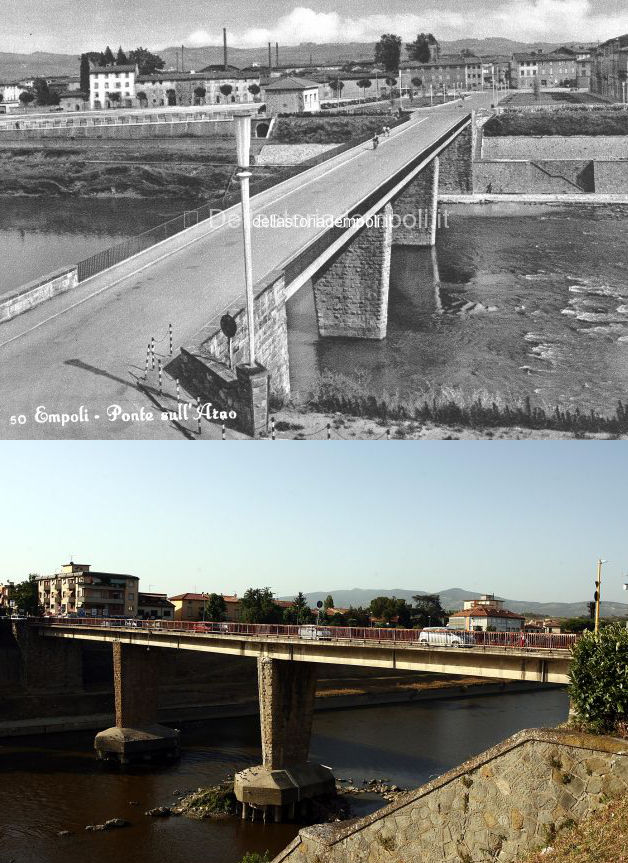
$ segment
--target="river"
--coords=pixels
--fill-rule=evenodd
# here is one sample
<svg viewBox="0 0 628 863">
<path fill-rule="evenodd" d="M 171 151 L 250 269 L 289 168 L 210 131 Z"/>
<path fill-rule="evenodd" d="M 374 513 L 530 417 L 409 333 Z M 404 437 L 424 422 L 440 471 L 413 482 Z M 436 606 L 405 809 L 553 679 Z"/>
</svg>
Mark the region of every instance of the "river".
<svg viewBox="0 0 628 863">
<path fill-rule="evenodd" d="M 0 863 L 110 863 L 115 860 L 143 863 L 188 863 L 196 859 L 216 863 L 238 863 L 247 850 L 277 852 L 293 838 L 299 826 L 252 823 L 233 818 L 197 821 L 181 817 L 158 819 L 143 815 L 147 808 L 172 803 L 174 794 L 222 781 L 226 776 L 260 761 L 259 723 L 256 717 L 209 721 L 184 728 L 182 757 L 175 765 L 117 770 L 100 766 L 92 752 L 93 734 L 81 733 L 0 741 Z M 567 718 L 568 700 L 564 689 L 535 692 L 322 712 L 315 714 L 310 758 L 333 767 L 336 778 L 351 778 L 356 785 L 364 779 L 381 778 L 404 787 L 416 787 L 523 728 L 555 725 Z M 85 833 L 84 826 L 115 817 L 126 818 L 132 826 L 109 832 Z M 382 804 L 357 797 L 360 815 Z M 70 830 L 70 836 L 57 837 L 60 830 Z"/>
<path fill-rule="evenodd" d="M 627 209 L 619 205 L 591 206 L 584 203 L 561 205 L 441 205 L 443 215 L 436 248 L 397 248 L 393 249 L 387 338 L 381 342 L 318 338 L 312 290 L 306 285 L 288 303 L 289 345 L 292 389 L 297 401 L 315 388 L 321 372 L 347 375 L 380 397 L 397 395 L 406 402 L 422 401 L 422 395 L 444 392 L 469 401 L 478 396 L 509 404 L 530 395 L 533 404 L 553 411 L 554 405 L 613 413 L 617 400 L 628 398 L 628 284 L 626 280 Z M 56 268 L 71 263 L 170 218 L 185 209 L 183 201 L 4 198 L 0 226 L 0 294 Z"/>
</svg>

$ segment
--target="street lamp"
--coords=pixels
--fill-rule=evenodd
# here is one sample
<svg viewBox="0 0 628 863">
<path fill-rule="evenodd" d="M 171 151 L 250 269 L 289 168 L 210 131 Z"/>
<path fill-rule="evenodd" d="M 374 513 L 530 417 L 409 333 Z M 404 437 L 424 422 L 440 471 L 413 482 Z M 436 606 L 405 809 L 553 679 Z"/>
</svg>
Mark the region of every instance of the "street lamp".
<svg viewBox="0 0 628 863">
<path fill-rule="evenodd" d="M 252 262 L 250 198 L 249 181 L 252 174 L 248 169 L 250 162 L 251 114 L 247 113 L 237 114 L 234 120 L 236 127 L 237 162 L 241 170 L 237 175 L 241 185 L 242 227 L 243 227 L 247 322 L 249 347 L 249 366 L 255 366 L 254 309 Z"/>
<path fill-rule="evenodd" d="M 597 634 L 599 630 L 600 599 L 601 587 L 601 579 L 602 565 L 608 560 L 598 559 L 597 564 L 597 569 L 596 588 L 594 597 L 595 601 L 595 623 L 594 630 Z"/>
</svg>

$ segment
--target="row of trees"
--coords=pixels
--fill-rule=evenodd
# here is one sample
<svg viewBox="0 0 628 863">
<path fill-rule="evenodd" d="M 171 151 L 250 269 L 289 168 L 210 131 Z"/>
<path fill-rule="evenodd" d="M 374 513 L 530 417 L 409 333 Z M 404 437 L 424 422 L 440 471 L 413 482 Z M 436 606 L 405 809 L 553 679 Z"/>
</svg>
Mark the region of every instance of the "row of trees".
<svg viewBox="0 0 628 863">
<path fill-rule="evenodd" d="M 240 602 L 240 621 L 248 623 L 303 624 L 312 623 L 317 620 L 323 625 L 348 626 L 369 626 L 374 621 L 381 625 L 409 628 L 444 624 L 447 617 L 438 595 L 413 595 L 414 605 L 403 599 L 381 596 L 372 600 L 368 607 L 352 607 L 341 613 L 335 610 L 333 597 L 328 595 L 318 613 L 310 609 L 304 594 L 299 591 L 289 607 L 278 604 L 270 588 L 248 588 Z M 226 604 L 221 595 L 212 592 L 206 600 L 203 615 L 206 620 L 222 621 L 226 619 Z"/>
<path fill-rule="evenodd" d="M 375 50 L 375 62 L 382 64 L 386 72 L 394 72 L 398 70 L 401 58 L 402 44 L 402 38 L 394 34 L 384 34 L 376 45 Z M 422 63 L 428 63 L 434 53 L 438 57 L 439 49 L 437 39 L 430 33 L 419 33 L 414 41 L 406 44 L 406 49 L 409 59 Z"/>
<path fill-rule="evenodd" d="M 7 616 L 12 613 L 23 615 L 37 615 L 42 613 L 42 609 L 39 604 L 36 578 L 37 574 L 31 573 L 25 581 L 16 584 L 11 587 L 9 595 L 9 599 L 12 604 L 11 608 L 0 607 L 0 616 Z"/>
</svg>

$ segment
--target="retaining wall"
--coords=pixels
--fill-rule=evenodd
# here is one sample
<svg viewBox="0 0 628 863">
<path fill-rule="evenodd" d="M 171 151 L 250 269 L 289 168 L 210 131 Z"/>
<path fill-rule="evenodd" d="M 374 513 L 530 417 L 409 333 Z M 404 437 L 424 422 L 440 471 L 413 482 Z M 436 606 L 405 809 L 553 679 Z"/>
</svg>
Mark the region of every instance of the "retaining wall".
<svg viewBox="0 0 628 863">
<path fill-rule="evenodd" d="M 0 297 L 0 322 L 8 320 L 26 311 L 55 296 L 73 288 L 78 285 L 78 274 L 77 265 L 45 275 L 32 282 L 22 286 L 16 291 L 8 295 Z"/>
<path fill-rule="evenodd" d="M 474 162 L 474 193 L 569 194 L 586 193 L 611 194 L 620 194 L 628 191 L 628 161 L 568 160 L 485 160 Z"/>
<path fill-rule="evenodd" d="M 227 121 L 181 121 L 161 123 L 126 123 L 106 125 L 57 127 L 41 129 L 0 130 L 0 142 L 11 141 L 32 141 L 51 138 L 71 140 L 92 139 L 134 139 L 190 137 L 214 137 L 231 139 L 235 137 L 234 124 Z"/>
<path fill-rule="evenodd" d="M 369 816 L 350 822 L 319 825 L 303 829 L 292 843 L 275 858 L 274 863 L 436 863 L 456 860 L 462 863 L 483 860 L 513 861 L 529 850 L 550 845 L 556 831 L 572 820 L 577 821 L 603 805 L 605 798 L 628 793 L 628 741 L 558 730 L 533 729 L 520 732 L 431 782 L 399 798 L 396 802 Z"/>
<path fill-rule="evenodd" d="M 540 160 L 571 159 L 611 160 L 628 158 L 628 136 L 515 136 L 489 137 L 484 135 L 481 148 L 482 159 L 523 159 L 536 161 Z"/>
</svg>

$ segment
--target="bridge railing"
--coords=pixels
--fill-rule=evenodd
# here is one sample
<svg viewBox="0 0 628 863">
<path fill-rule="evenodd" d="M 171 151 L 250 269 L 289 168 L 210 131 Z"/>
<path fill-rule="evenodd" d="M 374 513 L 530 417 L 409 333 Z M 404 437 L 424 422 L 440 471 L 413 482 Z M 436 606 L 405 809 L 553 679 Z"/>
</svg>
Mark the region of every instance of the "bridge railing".
<svg viewBox="0 0 628 863">
<path fill-rule="evenodd" d="M 390 644 L 403 643 L 421 646 L 422 629 L 407 629 L 388 627 L 368 627 L 324 626 L 316 624 L 289 625 L 283 624 L 260 624 L 233 622 L 149 620 L 100 617 L 95 618 L 64 616 L 54 617 L 31 618 L 31 622 L 40 625 L 62 625 L 98 627 L 109 629 L 115 627 L 131 630 L 182 632 L 188 634 L 205 635 L 209 634 L 249 636 L 271 638 L 293 638 L 306 641 L 352 641 Z M 447 633 L 463 635 L 463 648 L 492 647 L 522 650 L 569 650 L 575 643 L 579 635 L 566 633 L 508 632 L 462 632 L 458 630 L 447 630 Z M 456 646 L 445 640 L 442 645 L 431 641 L 430 646 Z"/>
</svg>

